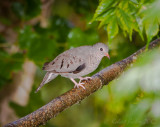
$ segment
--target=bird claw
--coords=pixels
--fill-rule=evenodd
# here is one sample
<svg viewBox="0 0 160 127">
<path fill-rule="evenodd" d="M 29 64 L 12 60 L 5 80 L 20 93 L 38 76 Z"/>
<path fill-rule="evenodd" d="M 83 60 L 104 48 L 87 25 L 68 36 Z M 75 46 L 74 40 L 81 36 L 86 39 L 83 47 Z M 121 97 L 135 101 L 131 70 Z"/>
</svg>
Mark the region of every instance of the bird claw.
<svg viewBox="0 0 160 127">
<path fill-rule="evenodd" d="M 80 83 L 80 82 L 76 84 L 75 84 L 74 88 L 77 88 L 82 87 L 84 89 L 86 88 L 81 84 L 85 84 L 84 83 Z"/>
<path fill-rule="evenodd" d="M 84 80 L 91 80 L 93 78 L 91 77 L 83 77 L 85 78 L 81 77 L 79 79 L 81 80 L 78 82 L 82 82 Z"/>
</svg>

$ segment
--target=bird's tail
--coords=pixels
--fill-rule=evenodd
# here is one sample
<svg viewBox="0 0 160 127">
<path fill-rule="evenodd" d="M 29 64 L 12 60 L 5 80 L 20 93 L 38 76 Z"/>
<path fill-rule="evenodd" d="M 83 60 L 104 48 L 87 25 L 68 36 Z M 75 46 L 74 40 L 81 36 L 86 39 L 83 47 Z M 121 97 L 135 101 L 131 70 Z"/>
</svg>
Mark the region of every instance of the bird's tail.
<svg viewBox="0 0 160 127">
<path fill-rule="evenodd" d="M 41 87 L 52 80 L 58 76 L 59 75 L 51 72 L 47 72 L 44 77 L 43 80 L 35 92 L 36 94 L 40 89 Z"/>
</svg>

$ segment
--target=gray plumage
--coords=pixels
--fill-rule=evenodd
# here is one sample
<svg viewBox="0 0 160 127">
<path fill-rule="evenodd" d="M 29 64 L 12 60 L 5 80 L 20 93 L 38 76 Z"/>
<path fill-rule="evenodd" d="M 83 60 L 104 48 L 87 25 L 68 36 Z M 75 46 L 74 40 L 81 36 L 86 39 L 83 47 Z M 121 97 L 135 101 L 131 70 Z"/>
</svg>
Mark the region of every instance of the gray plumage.
<svg viewBox="0 0 160 127">
<path fill-rule="evenodd" d="M 36 91 L 37 92 L 42 86 L 55 78 L 59 75 L 64 76 L 62 77 L 70 78 L 74 83 L 77 87 L 80 86 L 84 88 L 81 84 L 84 84 L 82 83 L 76 83 L 74 79 L 79 78 L 81 82 L 81 80 L 90 78 L 91 77 L 84 78 L 80 77 L 86 75 L 92 72 L 97 68 L 100 63 L 101 59 L 105 56 L 109 57 L 108 52 L 108 48 L 105 44 L 101 43 L 98 43 L 92 46 L 83 46 L 71 49 L 64 52 L 59 55 L 52 61 L 48 63 L 45 63 L 42 70 L 47 71 L 47 72 L 42 82 Z"/>
</svg>

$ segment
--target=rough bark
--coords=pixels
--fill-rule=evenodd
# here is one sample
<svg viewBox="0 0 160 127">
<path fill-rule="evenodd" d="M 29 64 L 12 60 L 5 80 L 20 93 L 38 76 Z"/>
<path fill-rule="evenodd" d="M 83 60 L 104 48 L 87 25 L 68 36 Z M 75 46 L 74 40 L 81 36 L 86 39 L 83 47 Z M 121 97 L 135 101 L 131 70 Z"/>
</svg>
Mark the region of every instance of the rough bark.
<svg viewBox="0 0 160 127">
<path fill-rule="evenodd" d="M 38 126 L 44 124 L 49 120 L 54 117 L 65 109 L 72 106 L 72 105 L 81 101 L 88 96 L 99 89 L 103 87 L 102 86 L 107 84 L 111 81 L 118 77 L 126 68 L 127 67 L 136 60 L 137 56 L 144 52 L 146 48 L 144 47 L 142 48 L 130 56 L 120 61 L 115 63 L 92 76 L 93 79 L 85 83 L 84 85 L 86 89 L 85 90 L 82 88 L 74 88 L 65 93 L 54 99 L 50 102 L 37 110 L 26 116 L 22 118 L 8 124 L 3 127 L 33 127 Z M 150 49 L 160 46 L 160 39 L 157 39 L 150 43 L 149 47 L 148 48 Z"/>
</svg>

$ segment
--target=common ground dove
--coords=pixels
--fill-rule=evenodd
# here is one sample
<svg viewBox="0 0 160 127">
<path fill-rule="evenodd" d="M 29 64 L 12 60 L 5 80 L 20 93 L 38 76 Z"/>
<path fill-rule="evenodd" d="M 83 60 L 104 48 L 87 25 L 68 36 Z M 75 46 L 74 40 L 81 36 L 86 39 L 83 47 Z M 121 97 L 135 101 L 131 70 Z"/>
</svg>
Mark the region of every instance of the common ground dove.
<svg viewBox="0 0 160 127">
<path fill-rule="evenodd" d="M 101 59 L 105 56 L 107 56 L 109 59 L 108 48 L 105 44 L 101 43 L 96 43 L 95 45 L 91 46 L 83 46 L 71 49 L 64 52 L 57 56 L 54 60 L 50 62 L 46 62 L 43 67 L 43 70 L 47 71 L 46 75 L 45 75 L 43 80 L 39 87 L 37 88 L 36 92 L 38 92 L 41 87 L 45 84 L 49 82 L 55 78 L 59 75 L 64 76 L 62 77 L 70 78 L 70 79 L 75 85 L 75 87 L 79 88 L 79 86 L 80 86 L 85 89 L 85 87 L 81 84 L 85 84 L 80 81 L 84 80 L 91 79 L 91 77 L 80 77 L 86 75 L 92 72 L 97 68 L 100 63 Z M 73 79 L 77 79 L 76 78 L 80 79 L 79 83 L 78 83 Z"/>
</svg>

